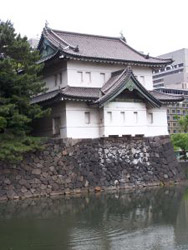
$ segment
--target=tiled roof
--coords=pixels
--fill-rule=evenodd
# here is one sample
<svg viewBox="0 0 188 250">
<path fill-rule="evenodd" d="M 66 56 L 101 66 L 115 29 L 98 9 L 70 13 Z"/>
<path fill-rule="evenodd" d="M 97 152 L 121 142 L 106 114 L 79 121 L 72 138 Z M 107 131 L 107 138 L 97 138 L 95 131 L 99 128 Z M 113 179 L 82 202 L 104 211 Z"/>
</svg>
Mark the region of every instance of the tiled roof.
<svg viewBox="0 0 188 250">
<path fill-rule="evenodd" d="M 31 100 L 31 104 L 34 104 L 44 102 L 52 99 L 56 97 L 57 97 L 57 96 L 60 92 L 59 90 L 55 90 L 55 91 L 48 92 L 43 94 L 41 94 L 32 98 Z"/>
<path fill-rule="evenodd" d="M 42 36 L 46 38 L 51 44 L 62 51 L 63 56 L 69 57 L 75 59 L 86 59 L 95 60 L 110 61 L 116 63 L 121 62 L 142 64 L 151 65 L 157 66 L 158 65 L 162 66 L 173 62 L 171 59 L 164 59 L 152 57 L 143 54 L 137 51 L 128 45 L 125 41 L 120 38 L 116 37 L 109 37 L 93 35 L 77 33 L 54 30 L 47 28 L 43 30 Z M 38 47 L 40 50 L 40 45 L 42 42 L 42 38 Z"/>
<path fill-rule="evenodd" d="M 100 95 L 100 91 L 101 92 L 99 88 L 92 88 L 76 87 L 71 87 L 67 86 L 66 88 L 62 90 L 62 94 L 64 97 L 81 98 L 87 99 L 90 100 L 98 99 Z"/>
<path fill-rule="evenodd" d="M 160 107 L 161 105 L 160 101 L 157 99 L 152 95 L 144 88 L 142 84 L 140 84 L 133 74 L 131 67 L 127 67 L 125 70 L 116 72 L 112 74 L 112 77 L 106 83 L 101 90 L 104 95 L 95 102 L 99 104 L 99 106 L 103 106 L 107 103 L 112 100 L 126 89 L 130 91 L 131 92 L 134 90 L 136 90 L 142 98 L 143 98 L 152 106 L 156 107 Z"/>
<path fill-rule="evenodd" d="M 75 100 L 79 100 L 86 101 L 90 102 L 95 100 L 99 98 L 100 96 L 100 92 L 101 92 L 99 88 L 89 88 L 77 87 L 73 87 L 67 86 L 67 87 L 50 92 L 45 93 L 40 95 L 33 98 L 32 98 L 31 102 L 32 104 L 36 103 L 40 103 L 48 101 L 48 100 L 57 99 L 57 97 L 64 99 Z"/>
<path fill-rule="evenodd" d="M 184 100 L 184 97 L 181 95 L 169 94 L 160 92 L 156 90 L 150 91 L 150 93 L 156 98 L 162 102 L 179 102 Z"/>
</svg>

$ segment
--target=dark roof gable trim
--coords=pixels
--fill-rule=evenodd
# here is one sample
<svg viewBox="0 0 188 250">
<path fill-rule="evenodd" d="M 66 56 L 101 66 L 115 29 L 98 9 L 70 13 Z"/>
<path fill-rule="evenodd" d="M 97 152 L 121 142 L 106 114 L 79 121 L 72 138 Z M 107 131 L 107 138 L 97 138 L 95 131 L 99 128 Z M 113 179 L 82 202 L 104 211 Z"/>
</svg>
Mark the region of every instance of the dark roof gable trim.
<svg viewBox="0 0 188 250">
<path fill-rule="evenodd" d="M 130 91 L 137 90 L 142 97 L 153 107 L 159 107 L 161 106 L 161 102 L 158 100 L 145 89 L 139 82 L 135 77 L 132 72 L 132 71 L 131 67 L 127 67 L 116 81 L 117 83 L 116 87 L 114 88 L 109 89 L 106 94 L 96 101 L 99 105 L 99 107 L 102 107 L 111 101 L 115 98 L 126 89 L 127 89 Z M 115 82 L 114 85 L 116 84 Z M 119 80 L 119 84 L 118 82 Z"/>
</svg>

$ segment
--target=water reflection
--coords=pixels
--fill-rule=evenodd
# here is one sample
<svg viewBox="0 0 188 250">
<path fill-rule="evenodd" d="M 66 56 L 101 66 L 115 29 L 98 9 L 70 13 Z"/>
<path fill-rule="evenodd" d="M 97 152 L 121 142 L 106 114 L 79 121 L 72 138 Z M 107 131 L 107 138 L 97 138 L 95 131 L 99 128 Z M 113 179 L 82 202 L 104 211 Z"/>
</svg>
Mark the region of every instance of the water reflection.
<svg viewBox="0 0 188 250">
<path fill-rule="evenodd" d="M 181 187 L 161 188 L 135 191 L 130 193 L 120 192 L 109 194 L 91 195 L 82 197 L 46 199 L 35 200 L 15 201 L 0 204 L 0 245 L 2 250 L 26 250 L 30 249 L 35 250 L 67 250 L 71 249 L 78 250 L 131 250 L 136 249 L 153 250 L 168 249 L 173 250 L 188 249 L 188 201 L 185 187 Z"/>
</svg>

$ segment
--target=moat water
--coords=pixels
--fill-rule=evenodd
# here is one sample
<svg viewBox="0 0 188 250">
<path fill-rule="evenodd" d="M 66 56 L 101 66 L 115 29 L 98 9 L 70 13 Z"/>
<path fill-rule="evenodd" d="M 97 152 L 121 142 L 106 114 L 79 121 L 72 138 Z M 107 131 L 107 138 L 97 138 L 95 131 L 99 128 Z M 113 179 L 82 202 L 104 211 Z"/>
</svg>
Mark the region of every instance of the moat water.
<svg viewBox="0 0 188 250">
<path fill-rule="evenodd" d="M 69 198 L 65 197 L 49 199 L 50 198 L 32 200 L 18 201 L 11 201 L 4 203 L 0 203 L 0 249 L 3 250 L 164 250 L 188 250 L 188 187 L 182 186 L 177 187 L 165 188 L 157 188 L 149 190 L 139 190 L 128 193 L 124 191 L 111 193 L 92 194 L 85 196 Z"/>
</svg>

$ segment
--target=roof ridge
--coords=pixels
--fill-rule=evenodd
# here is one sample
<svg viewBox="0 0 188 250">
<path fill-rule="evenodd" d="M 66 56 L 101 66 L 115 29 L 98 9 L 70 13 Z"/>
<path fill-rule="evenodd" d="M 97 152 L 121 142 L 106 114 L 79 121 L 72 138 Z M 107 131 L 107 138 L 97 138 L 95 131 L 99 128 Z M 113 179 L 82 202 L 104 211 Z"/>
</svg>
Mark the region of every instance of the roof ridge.
<svg viewBox="0 0 188 250">
<path fill-rule="evenodd" d="M 117 79 L 116 79 L 114 84 L 113 84 L 108 88 L 104 90 L 105 85 L 106 85 L 111 78 L 107 81 L 101 89 L 102 92 L 105 93 L 107 92 L 114 87 L 115 83 L 116 83 L 119 81 L 124 74 L 125 73 L 127 73 L 127 68 L 126 68 L 122 70 L 122 73 L 121 70 L 117 71 L 115 71 L 120 73 L 118 77 L 118 75 L 113 75 L 113 73 L 116 73 L 114 72 L 111 73 L 111 77 L 116 77 L 117 76 Z"/>
<path fill-rule="evenodd" d="M 170 58 L 168 59 L 155 57 L 149 56 L 149 53 L 148 55 L 143 53 L 140 52 L 132 47 L 123 40 L 120 38 L 119 40 L 130 49 L 135 52 L 141 56 L 142 56 L 146 59 L 148 59 L 152 58 L 153 59 L 157 59 L 158 60 L 159 59 L 163 61 L 166 61 L 171 60 L 171 63 L 174 61 Z M 148 58 L 146 57 L 148 56 Z"/>
<path fill-rule="evenodd" d="M 50 28 L 51 33 L 61 41 L 71 48 L 74 49 L 77 47 L 75 46 L 74 46 L 68 43 L 68 42 L 63 39 L 58 35 L 51 29 Z"/>
<path fill-rule="evenodd" d="M 98 35 L 85 33 L 73 32 L 69 31 L 65 31 L 53 29 L 50 30 L 54 30 L 52 31 L 57 32 L 63 33 L 76 35 L 87 36 L 102 38 L 111 39 L 119 40 L 120 38 L 121 37 L 108 36 L 102 35 Z"/>
</svg>

